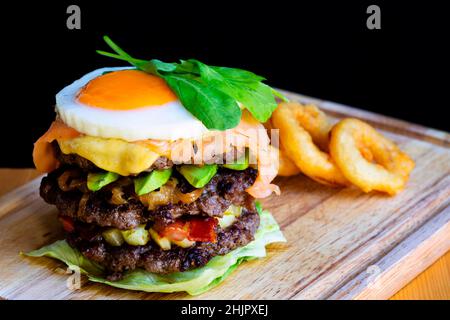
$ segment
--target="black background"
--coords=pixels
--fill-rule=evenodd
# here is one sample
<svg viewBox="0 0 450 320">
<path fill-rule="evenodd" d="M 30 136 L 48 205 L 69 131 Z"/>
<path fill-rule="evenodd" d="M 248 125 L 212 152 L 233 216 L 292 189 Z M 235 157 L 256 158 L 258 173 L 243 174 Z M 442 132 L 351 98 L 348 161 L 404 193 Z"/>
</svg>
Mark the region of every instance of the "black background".
<svg viewBox="0 0 450 320">
<path fill-rule="evenodd" d="M 1 29 L 2 37 L 2 123 L 0 127 L 3 144 L 0 165 L 12 167 L 32 166 L 31 154 L 32 144 L 48 127 L 53 118 L 54 95 L 63 87 L 88 72 L 99 67 L 121 65 L 121 63 L 96 54 L 94 49 L 108 49 L 101 39 L 105 33 L 133 55 L 143 58 L 158 58 L 165 61 L 195 58 L 210 64 L 244 68 L 266 77 L 268 84 L 307 95 L 350 105 L 445 130 L 450 128 L 448 117 L 445 112 L 449 105 L 445 98 L 448 82 L 444 67 L 447 37 L 445 9 L 430 1 L 419 3 L 392 1 L 336 1 L 284 2 L 212 1 L 166 2 L 146 1 L 73 1 L 2 3 Z M 66 7 L 71 4 L 78 4 L 81 9 L 81 30 L 68 30 L 66 26 Z M 367 8 L 371 3 L 381 6 L 381 30 L 368 30 L 366 26 Z"/>
</svg>

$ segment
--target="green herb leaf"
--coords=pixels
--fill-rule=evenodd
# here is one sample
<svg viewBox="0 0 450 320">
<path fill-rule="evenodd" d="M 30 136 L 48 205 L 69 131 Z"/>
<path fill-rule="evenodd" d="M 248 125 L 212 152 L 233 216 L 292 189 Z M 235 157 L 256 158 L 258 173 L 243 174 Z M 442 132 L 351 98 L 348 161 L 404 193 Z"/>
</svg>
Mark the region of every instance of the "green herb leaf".
<svg viewBox="0 0 450 320">
<path fill-rule="evenodd" d="M 260 122 L 266 122 L 270 117 L 277 104 L 273 95 L 272 88 L 258 81 L 261 77 L 254 75 L 253 79 L 251 72 L 241 72 L 244 70 L 232 71 L 232 69 L 219 68 L 219 69 L 210 67 L 196 60 L 193 60 L 199 67 L 201 79 L 240 102 L 244 107 L 248 109 L 253 116 Z"/>
<path fill-rule="evenodd" d="M 120 60 L 126 61 L 131 64 L 133 65 L 137 64 L 141 62 L 145 62 L 146 64 L 146 61 L 132 58 L 130 58 L 116 54 L 107 52 L 101 50 L 97 50 L 96 52 L 101 55 L 113 58 Z"/>
<path fill-rule="evenodd" d="M 188 73 L 197 76 L 199 76 L 199 70 L 196 64 L 197 63 L 193 63 L 192 60 L 180 60 L 180 62 L 177 66 L 175 71 L 178 73 Z"/>
<path fill-rule="evenodd" d="M 178 97 L 185 108 L 203 123 L 209 129 L 224 130 L 236 127 L 239 123 L 242 115 L 239 106 L 233 98 L 214 87 L 203 83 L 192 77 L 188 77 L 181 75 L 172 74 L 170 75 L 165 75 L 164 78 L 168 84 Z"/>
<path fill-rule="evenodd" d="M 263 83 L 259 83 L 256 88 L 249 88 L 246 90 L 240 90 L 237 94 L 239 100 L 243 105 L 247 109 L 248 109 L 254 118 L 261 122 L 265 122 L 268 121 L 272 114 L 272 112 L 277 108 L 277 104 L 273 95 L 270 87 Z"/>
<path fill-rule="evenodd" d="M 255 74 L 249 71 L 243 70 L 242 69 L 225 67 L 212 66 L 211 68 L 215 70 L 216 72 L 220 74 L 225 78 L 231 79 L 236 82 L 239 82 L 247 84 L 253 82 L 260 82 L 264 80 L 265 80 L 265 78 L 261 76 Z"/>
<path fill-rule="evenodd" d="M 149 61 L 155 66 L 158 71 L 167 72 L 172 72 L 176 70 L 177 68 L 177 64 L 175 63 L 169 63 L 163 62 L 157 59 L 153 59 Z"/>
<path fill-rule="evenodd" d="M 125 57 L 131 58 L 131 56 L 127 53 L 111 40 L 108 36 L 104 36 L 103 38 L 107 45 L 112 49 L 119 55 Z"/>
<path fill-rule="evenodd" d="M 108 36 L 104 36 L 103 38 L 110 48 L 117 53 L 116 55 L 106 52 L 98 50 L 97 49 L 97 53 L 110 57 L 127 61 L 128 62 L 138 68 L 141 69 L 148 63 L 146 60 L 136 59 L 132 57 L 127 53 L 111 40 Z"/>
<path fill-rule="evenodd" d="M 272 88 L 271 88 L 273 95 L 279 98 L 280 99 L 284 102 L 289 102 L 289 99 L 283 95 L 283 94 L 276 90 Z"/>
</svg>

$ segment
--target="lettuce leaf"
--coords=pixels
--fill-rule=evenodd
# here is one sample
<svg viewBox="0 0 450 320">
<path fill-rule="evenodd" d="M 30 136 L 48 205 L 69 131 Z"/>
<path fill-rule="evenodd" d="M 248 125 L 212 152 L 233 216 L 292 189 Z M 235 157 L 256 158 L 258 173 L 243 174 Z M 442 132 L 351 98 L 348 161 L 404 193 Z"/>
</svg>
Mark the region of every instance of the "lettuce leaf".
<svg viewBox="0 0 450 320">
<path fill-rule="evenodd" d="M 61 240 L 37 250 L 25 254 L 32 257 L 40 257 L 45 256 L 54 258 L 62 261 L 67 264 L 70 269 L 75 270 L 87 275 L 90 281 L 102 283 L 115 287 L 132 290 L 136 290 L 150 292 L 162 292 L 167 293 L 185 291 L 192 295 L 197 295 L 205 292 L 221 283 L 229 275 L 244 261 L 263 257 L 267 256 L 265 246 L 271 243 L 278 242 L 285 242 L 286 240 L 281 232 L 279 227 L 272 215 L 267 211 L 260 211 L 260 216 L 261 220 L 260 225 L 255 235 L 255 240 L 243 247 L 236 249 L 229 253 L 223 256 L 217 256 L 212 259 L 203 267 L 184 272 L 178 272 L 165 275 L 160 275 L 148 272 L 142 269 L 136 269 L 126 273 L 122 280 L 111 282 L 102 277 L 102 267 L 86 258 L 75 249 L 69 246 L 65 240 Z"/>
<path fill-rule="evenodd" d="M 91 261 L 85 257 L 78 251 L 69 246 L 65 240 L 59 240 L 51 244 L 43 247 L 37 250 L 32 251 L 28 253 L 24 253 L 24 255 L 32 257 L 40 257 L 45 256 L 57 259 L 63 262 L 72 270 L 81 272 L 82 274 L 91 275 L 95 275 L 100 276 L 103 272 L 103 267 L 92 261 Z"/>
</svg>

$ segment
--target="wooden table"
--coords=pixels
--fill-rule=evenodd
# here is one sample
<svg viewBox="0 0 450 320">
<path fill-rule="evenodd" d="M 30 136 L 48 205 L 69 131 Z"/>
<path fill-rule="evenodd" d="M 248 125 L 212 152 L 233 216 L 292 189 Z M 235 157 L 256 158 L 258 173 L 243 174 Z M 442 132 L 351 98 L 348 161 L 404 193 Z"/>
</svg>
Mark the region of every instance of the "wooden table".
<svg viewBox="0 0 450 320">
<path fill-rule="evenodd" d="M 442 257 L 402 289 L 394 295 L 391 299 L 397 300 L 402 299 L 450 299 L 450 251 Z M 4 194 L 29 181 L 39 174 L 33 169 L 0 169 L 0 195 Z"/>
</svg>

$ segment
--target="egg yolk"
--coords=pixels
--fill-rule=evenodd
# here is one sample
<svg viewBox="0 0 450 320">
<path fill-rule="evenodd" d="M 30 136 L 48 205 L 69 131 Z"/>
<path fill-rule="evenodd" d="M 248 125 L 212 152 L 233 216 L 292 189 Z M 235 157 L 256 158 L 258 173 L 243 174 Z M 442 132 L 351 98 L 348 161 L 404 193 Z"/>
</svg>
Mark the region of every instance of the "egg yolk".
<svg viewBox="0 0 450 320">
<path fill-rule="evenodd" d="M 82 88 L 78 95 L 78 101 L 89 106 L 112 110 L 128 110 L 145 107 L 154 106 L 159 106 L 177 99 L 174 93 L 162 78 L 137 70 L 121 70 L 104 74 L 90 81 L 86 86 Z"/>
</svg>

